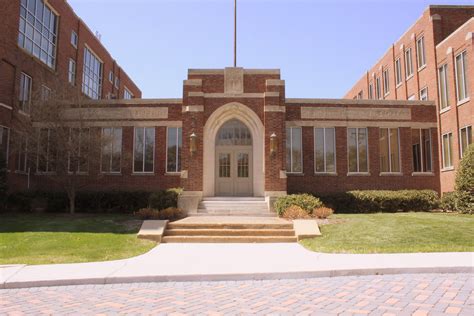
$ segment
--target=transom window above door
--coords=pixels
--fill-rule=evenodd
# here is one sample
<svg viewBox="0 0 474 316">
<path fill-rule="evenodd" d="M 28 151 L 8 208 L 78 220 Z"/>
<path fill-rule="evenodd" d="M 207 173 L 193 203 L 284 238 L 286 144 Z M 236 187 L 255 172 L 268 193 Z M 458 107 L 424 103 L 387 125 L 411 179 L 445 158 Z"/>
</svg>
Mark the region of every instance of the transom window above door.
<svg viewBox="0 0 474 316">
<path fill-rule="evenodd" d="M 225 123 L 220 129 L 217 135 L 216 140 L 216 146 L 248 146 L 252 145 L 252 137 L 250 131 L 246 125 L 237 119 L 233 119 Z"/>
</svg>

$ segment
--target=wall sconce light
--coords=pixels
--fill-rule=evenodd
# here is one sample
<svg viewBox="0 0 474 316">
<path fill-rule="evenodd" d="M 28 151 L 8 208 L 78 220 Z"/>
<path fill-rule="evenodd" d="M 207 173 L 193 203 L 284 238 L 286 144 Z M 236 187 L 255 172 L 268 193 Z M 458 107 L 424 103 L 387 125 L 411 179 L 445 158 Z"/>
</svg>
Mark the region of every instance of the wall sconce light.
<svg viewBox="0 0 474 316">
<path fill-rule="evenodd" d="M 276 154 L 278 148 L 277 139 L 277 135 L 274 133 L 272 133 L 270 137 L 270 155 L 272 155 Z"/>
<path fill-rule="evenodd" d="M 192 157 L 196 152 L 197 150 L 197 135 L 193 132 L 190 136 L 190 153 Z"/>
</svg>

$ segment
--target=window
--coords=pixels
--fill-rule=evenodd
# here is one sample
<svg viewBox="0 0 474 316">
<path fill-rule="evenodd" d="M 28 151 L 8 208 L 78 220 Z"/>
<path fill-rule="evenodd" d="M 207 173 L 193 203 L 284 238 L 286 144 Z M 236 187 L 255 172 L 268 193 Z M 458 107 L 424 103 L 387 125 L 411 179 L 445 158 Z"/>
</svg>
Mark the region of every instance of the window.
<svg viewBox="0 0 474 316">
<path fill-rule="evenodd" d="M 358 96 L 357 94 L 357 99 L 363 99 L 363 91 L 361 91 L 363 90 L 359 91 Z"/>
<path fill-rule="evenodd" d="M 415 94 L 413 94 L 409 96 L 408 99 L 410 101 L 416 100 L 416 98 Z"/>
<path fill-rule="evenodd" d="M 94 53 L 86 47 L 84 57 L 84 68 L 83 73 L 82 92 L 88 96 L 93 99 L 101 99 L 102 81 L 102 63 Z"/>
<path fill-rule="evenodd" d="M 348 155 L 349 173 L 368 173 L 368 133 L 367 128 L 348 128 Z"/>
<path fill-rule="evenodd" d="M 32 85 L 32 78 L 24 73 L 21 73 L 20 80 L 20 95 L 19 93 L 20 108 L 23 112 L 28 113 L 29 113 L 30 108 L 30 104 Z"/>
<path fill-rule="evenodd" d="M 453 167 L 452 145 L 452 133 L 447 133 L 442 135 L 442 152 L 443 164 L 443 168 L 449 168 Z"/>
<path fill-rule="evenodd" d="M 124 90 L 124 97 L 122 98 L 127 99 L 133 99 L 134 96 L 133 95 L 126 87 Z"/>
<path fill-rule="evenodd" d="M 426 65 L 425 54 L 424 41 L 424 37 L 422 36 L 417 40 L 416 45 L 417 53 L 417 57 L 418 69 L 420 69 L 424 66 Z"/>
<path fill-rule="evenodd" d="M 72 31 L 71 34 L 71 42 L 72 46 L 76 48 L 77 50 L 78 44 L 78 36 L 76 32 L 74 31 Z"/>
<path fill-rule="evenodd" d="M 393 173 L 400 172 L 400 159 L 399 136 L 399 132 L 398 128 L 380 128 L 379 142 L 380 150 L 380 171 L 383 172 Z"/>
<path fill-rule="evenodd" d="M 408 48 L 405 52 L 405 67 L 406 79 L 409 79 L 413 74 L 413 70 L 412 57 L 411 48 Z"/>
<path fill-rule="evenodd" d="M 69 154 L 68 169 L 70 173 L 87 173 L 89 168 L 89 158 L 90 132 L 89 128 L 71 128 L 69 135 L 72 146 Z"/>
<path fill-rule="evenodd" d="M 25 135 L 18 135 L 19 137 L 19 143 L 17 161 L 17 166 L 16 171 L 25 173 L 29 170 L 27 168 L 28 162 L 27 160 L 28 156 L 28 141 Z"/>
<path fill-rule="evenodd" d="M 9 129 L 5 127 L 1 126 L 0 127 L 0 154 L 7 163 L 8 166 L 9 144 Z"/>
<path fill-rule="evenodd" d="M 458 102 L 465 101 L 468 97 L 466 71 L 466 51 L 465 51 L 456 56 L 456 86 L 457 98 Z"/>
<path fill-rule="evenodd" d="M 72 85 L 74 86 L 75 85 L 76 71 L 76 63 L 73 59 L 69 59 L 68 74 L 68 82 Z"/>
<path fill-rule="evenodd" d="M 314 128 L 314 138 L 315 142 L 314 146 L 315 150 L 315 173 L 333 173 L 336 171 L 335 160 L 335 128 Z"/>
<path fill-rule="evenodd" d="M 114 75 L 112 71 L 110 71 L 109 74 L 109 82 L 113 84 L 114 82 Z"/>
<path fill-rule="evenodd" d="M 429 88 L 425 87 L 420 90 L 420 95 L 419 97 L 421 101 L 425 101 L 428 100 L 428 89 Z"/>
<path fill-rule="evenodd" d="M 395 62 L 395 68 L 396 84 L 397 86 L 401 84 L 402 82 L 402 76 L 401 61 L 399 57 Z"/>
<path fill-rule="evenodd" d="M 467 126 L 461 129 L 460 130 L 460 145 L 461 143 L 460 150 L 460 156 L 462 159 L 463 155 L 463 154 L 467 148 L 472 142 L 472 126 Z"/>
<path fill-rule="evenodd" d="M 383 72 L 383 83 L 384 95 L 386 95 L 390 92 L 389 81 L 389 73 L 388 69 L 384 69 Z"/>
<path fill-rule="evenodd" d="M 170 127 L 167 130 L 167 161 L 166 172 L 170 173 L 181 172 L 181 159 L 182 137 L 182 128 Z"/>
<path fill-rule="evenodd" d="M 134 171 L 136 173 L 152 173 L 154 170 L 154 157 L 155 135 L 155 128 L 140 128 L 136 127 L 134 131 Z"/>
<path fill-rule="evenodd" d="M 439 100 L 440 108 L 441 110 L 445 109 L 449 107 L 448 95 L 447 74 L 447 64 L 445 64 L 438 69 L 439 81 Z"/>
<path fill-rule="evenodd" d="M 51 93 L 51 89 L 48 87 L 44 85 L 42 85 L 41 90 L 41 99 L 42 101 L 46 101 L 50 99 Z"/>
<path fill-rule="evenodd" d="M 412 146 L 413 172 L 432 172 L 432 157 L 431 134 L 431 129 L 411 129 Z"/>
<path fill-rule="evenodd" d="M 373 84 L 372 81 L 369 85 L 369 89 L 368 94 L 369 99 L 373 99 Z"/>
<path fill-rule="evenodd" d="M 376 99 L 381 99 L 381 90 L 380 79 L 381 78 L 377 77 L 376 76 L 375 83 Z"/>
<path fill-rule="evenodd" d="M 120 83 L 120 81 L 118 77 L 115 77 L 115 88 L 118 89 L 119 89 Z"/>
<path fill-rule="evenodd" d="M 48 128 L 44 128 L 39 130 L 39 137 L 37 153 L 37 172 L 47 173 L 49 172 L 53 172 L 56 170 L 55 159 L 56 161 L 55 134 L 54 130 Z"/>
<path fill-rule="evenodd" d="M 122 142 L 122 128 L 102 128 L 102 140 L 101 163 L 101 172 L 106 173 L 121 173 L 121 164 Z"/>
<path fill-rule="evenodd" d="M 18 45 L 39 59 L 44 63 L 51 68 L 54 68 L 56 56 L 57 30 L 57 17 L 47 5 L 45 5 L 43 0 L 21 0 L 20 11 Z"/>
<path fill-rule="evenodd" d="M 286 129 L 286 169 L 288 173 L 300 173 L 303 171 L 302 164 L 303 166 L 302 155 L 302 127 L 292 127 Z"/>
</svg>

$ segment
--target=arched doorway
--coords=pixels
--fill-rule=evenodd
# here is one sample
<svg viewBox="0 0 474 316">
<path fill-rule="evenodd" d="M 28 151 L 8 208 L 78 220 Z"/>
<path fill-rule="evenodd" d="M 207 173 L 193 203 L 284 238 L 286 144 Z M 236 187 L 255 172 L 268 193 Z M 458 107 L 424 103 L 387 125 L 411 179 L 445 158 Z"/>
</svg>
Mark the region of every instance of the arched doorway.
<svg viewBox="0 0 474 316">
<path fill-rule="evenodd" d="M 222 125 L 217 133 L 215 143 L 215 151 L 216 155 L 215 162 L 216 167 L 215 172 L 216 177 L 215 182 L 215 192 L 217 196 L 252 196 L 253 192 L 252 139 L 252 135 L 249 129 L 244 123 L 237 119 L 231 119 Z"/>
</svg>

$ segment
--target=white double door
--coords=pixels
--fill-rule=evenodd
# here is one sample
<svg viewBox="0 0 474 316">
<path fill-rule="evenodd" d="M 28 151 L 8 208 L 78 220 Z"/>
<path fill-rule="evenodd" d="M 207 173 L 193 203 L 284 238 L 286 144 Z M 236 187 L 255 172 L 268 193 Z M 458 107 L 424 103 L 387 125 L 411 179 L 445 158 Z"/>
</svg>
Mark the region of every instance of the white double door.
<svg viewBox="0 0 474 316">
<path fill-rule="evenodd" d="M 253 196 L 252 165 L 252 146 L 220 146 L 216 148 L 216 181 L 215 190 L 216 196 Z"/>
</svg>

